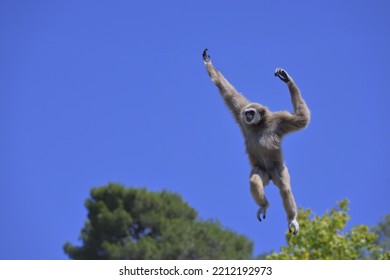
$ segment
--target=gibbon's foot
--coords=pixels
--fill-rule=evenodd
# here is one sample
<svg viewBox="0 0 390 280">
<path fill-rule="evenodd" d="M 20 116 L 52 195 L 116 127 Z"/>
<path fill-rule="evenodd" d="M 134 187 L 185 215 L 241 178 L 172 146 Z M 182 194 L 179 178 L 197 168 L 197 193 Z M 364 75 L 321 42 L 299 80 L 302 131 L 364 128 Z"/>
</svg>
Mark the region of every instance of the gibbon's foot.
<svg viewBox="0 0 390 280">
<path fill-rule="evenodd" d="M 266 217 L 266 213 L 267 207 L 260 207 L 257 212 L 257 218 L 261 223 L 262 219 L 261 218 L 261 213 L 262 215 L 264 220 Z"/>
<path fill-rule="evenodd" d="M 289 224 L 288 226 L 289 230 L 289 232 L 295 234 L 293 235 L 297 235 L 299 231 L 299 225 L 296 219 L 293 219 Z"/>
<path fill-rule="evenodd" d="M 207 56 L 207 49 L 208 51 L 207 47 L 205 50 L 204 48 L 203 54 L 202 54 L 204 62 L 207 63 L 211 62 L 211 58 L 208 54 Z"/>
<path fill-rule="evenodd" d="M 282 81 L 286 83 L 290 81 L 291 79 L 287 72 L 284 69 L 280 68 L 276 68 L 276 71 L 275 69 L 274 75 L 281 79 Z"/>
</svg>

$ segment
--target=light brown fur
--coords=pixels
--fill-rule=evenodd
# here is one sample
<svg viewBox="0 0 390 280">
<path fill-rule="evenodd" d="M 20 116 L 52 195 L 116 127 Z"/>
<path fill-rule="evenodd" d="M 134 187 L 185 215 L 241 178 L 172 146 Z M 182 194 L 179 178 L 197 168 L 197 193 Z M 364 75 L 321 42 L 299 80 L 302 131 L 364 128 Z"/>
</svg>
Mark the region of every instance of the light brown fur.
<svg viewBox="0 0 390 280">
<path fill-rule="evenodd" d="M 290 185 L 290 176 L 287 168 L 284 162 L 281 146 L 281 139 L 288 133 L 299 130 L 307 126 L 310 120 L 310 112 L 298 88 L 293 80 L 284 69 L 277 68 L 274 74 L 286 83 L 289 89 L 294 110 L 294 114 L 286 111 L 278 112 L 272 112 L 266 107 L 257 103 L 251 103 L 231 85 L 221 73 L 212 65 L 210 57 L 206 54 L 207 48 L 203 53 L 203 57 L 209 76 L 218 89 L 226 104 L 232 113 L 236 121 L 239 125 L 245 138 L 246 151 L 252 168 L 249 181 L 251 193 L 255 201 L 260 207 L 257 213 L 257 217 L 261 222 L 261 214 L 265 219 L 266 211 L 269 205 L 264 192 L 264 188 L 271 179 L 279 189 L 287 216 L 288 222 L 288 229 L 296 234 L 299 230 L 299 225 L 297 221 L 297 209 Z"/>
</svg>

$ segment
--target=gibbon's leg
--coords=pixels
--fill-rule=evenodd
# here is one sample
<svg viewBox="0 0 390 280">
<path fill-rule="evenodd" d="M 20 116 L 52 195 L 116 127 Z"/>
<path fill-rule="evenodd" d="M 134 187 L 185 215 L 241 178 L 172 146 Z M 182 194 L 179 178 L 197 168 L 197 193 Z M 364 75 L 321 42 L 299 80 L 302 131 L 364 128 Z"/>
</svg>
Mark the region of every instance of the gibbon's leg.
<svg viewBox="0 0 390 280">
<path fill-rule="evenodd" d="M 250 190 L 253 197 L 256 202 L 260 207 L 258 211 L 257 212 L 257 217 L 260 222 L 262 221 L 261 218 L 261 214 L 263 215 L 263 219 L 267 218 L 266 217 L 266 212 L 269 206 L 269 204 L 266 198 L 264 191 L 264 186 L 266 186 L 269 182 L 269 176 L 265 171 L 260 168 L 256 167 L 253 167 L 250 176 Z"/>
<path fill-rule="evenodd" d="M 290 181 L 290 176 L 288 170 L 286 166 L 281 166 L 274 169 L 272 175 L 272 179 L 275 185 L 279 188 L 280 194 L 282 198 L 284 207 L 287 215 L 289 231 L 295 234 L 299 233 L 299 225 L 297 221 L 297 209 L 294 197 L 291 190 Z"/>
</svg>

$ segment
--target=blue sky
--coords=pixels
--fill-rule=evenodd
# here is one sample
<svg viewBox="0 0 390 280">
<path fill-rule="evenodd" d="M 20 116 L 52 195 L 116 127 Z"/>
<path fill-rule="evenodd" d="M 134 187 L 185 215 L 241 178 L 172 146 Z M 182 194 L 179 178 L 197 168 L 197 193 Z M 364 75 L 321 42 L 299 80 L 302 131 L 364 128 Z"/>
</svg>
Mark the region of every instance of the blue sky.
<svg viewBox="0 0 390 280">
<path fill-rule="evenodd" d="M 291 173 L 292 187 L 298 205 L 320 214 L 344 198 L 350 199 L 350 227 L 357 224 L 373 225 L 390 212 L 389 126 L 387 113 L 390 101 L 388 86 L 390 73 L 389 1 L 286 1 L 43 1 L 20 1 L 2 0 L 0 4 L 0 242 L 0 259 L 68 259 L 61 249 L 66 240 L 76 244 L 87 214 L 84 204 L 91 188 L 115 182 L 156 191 L 167 189 L 178 193 L 205 219 L 218 219 L 223 226 L 247 236 L 255 242 L 255 254 L 276 249 L 285 244 L 286 219 L 277 188 L 271 183 L 265 190 L 271 205 L 265 222 L 259 223 L 256 219 L 257 208 L 249 192 L 248 180 L 250 169 L 240 132 L 206 72 L 201 57 L 202 50 L 207 47 L 214 63 L 238 90 L 244 93 L 250 100 L 264 104 L 272 110 L 292 110 L 288 89 L 273 74 L 275 67 L 283 67 L 294 77 L 312 113 L 312 119 L 308 128 L 285 137 L 283 145 L 285 159 Z"/>
</svg>

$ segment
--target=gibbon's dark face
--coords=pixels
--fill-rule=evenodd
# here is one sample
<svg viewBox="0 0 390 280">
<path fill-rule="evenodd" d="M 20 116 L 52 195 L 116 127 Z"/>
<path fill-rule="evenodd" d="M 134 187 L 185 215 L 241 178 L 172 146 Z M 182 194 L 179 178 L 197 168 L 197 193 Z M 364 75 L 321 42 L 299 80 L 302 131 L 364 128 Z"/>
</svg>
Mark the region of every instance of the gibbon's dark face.
<svg viewBox="0 0 390 280">
<path fill-rule="evenodd" d="M 261 108 L 257 108 L 253 106 L 249 106 L 243 110 L 243 118 L 246 124 L 249 125 L 255 125 L 259 123 L 262 119 L 262 110 Z"/>
<path fill-rule="evenodd" d="M 256 114 L 256 111 L 253 109 L 249 109 L 247 110 L 246 110 L 244 114 L 245 114 L 245 118 L 247 123 L 251 123 L 253 120 Z"/>
</svg>

